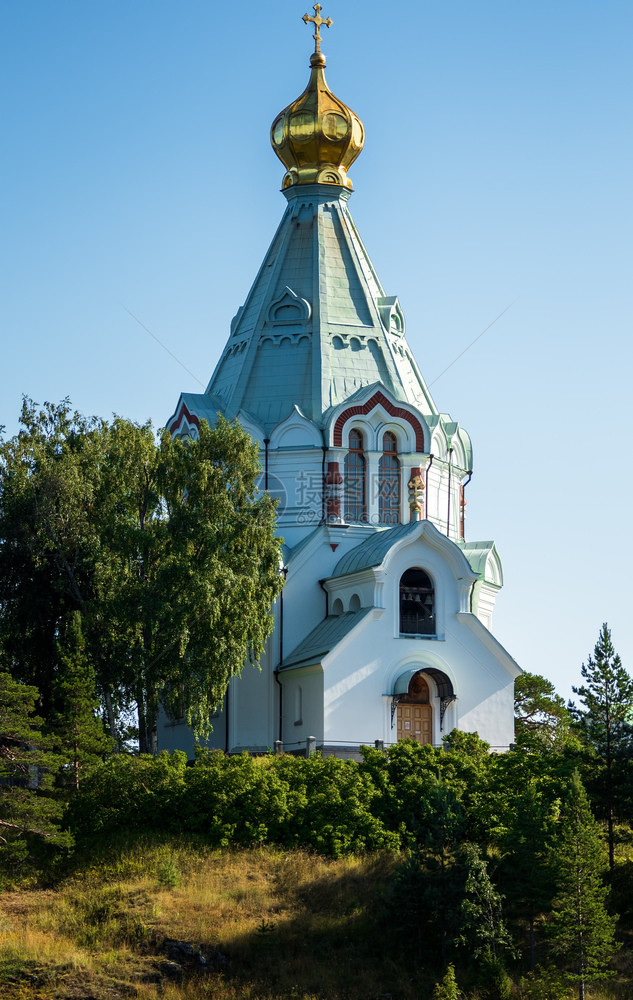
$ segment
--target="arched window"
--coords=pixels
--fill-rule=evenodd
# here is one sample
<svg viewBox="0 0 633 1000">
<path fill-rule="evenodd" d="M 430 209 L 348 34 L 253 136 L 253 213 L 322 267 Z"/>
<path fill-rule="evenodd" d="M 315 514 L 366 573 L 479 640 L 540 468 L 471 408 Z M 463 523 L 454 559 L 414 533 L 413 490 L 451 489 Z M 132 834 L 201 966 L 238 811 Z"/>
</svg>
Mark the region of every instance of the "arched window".
<svg viewBox="0 0 633 1000">
<path fill-rule="evenodd" d="M 400 579 L 400 634 L 434 635 L 436 631 L 433 584 L 425 571 L 416 567 L 406 571 Z"/>
<path fill-rule="evenodd" d="M 349 437 L 349 450 L 345 458 L 345 514 L 348 521 L 367 521 L 366 506 L 366 467 L 364 453 L 363 435 L 358 429 L 351 429 Z"/>
<path fill-rule="evenodd" d="M 397 441 L 394 433 L 388 432 L 383 435 L 383 453 L 379 461 L 379 519 L 380 523 L 396 524 L 400 522 L 400 465 L 397 455 Z"/>
</svg>

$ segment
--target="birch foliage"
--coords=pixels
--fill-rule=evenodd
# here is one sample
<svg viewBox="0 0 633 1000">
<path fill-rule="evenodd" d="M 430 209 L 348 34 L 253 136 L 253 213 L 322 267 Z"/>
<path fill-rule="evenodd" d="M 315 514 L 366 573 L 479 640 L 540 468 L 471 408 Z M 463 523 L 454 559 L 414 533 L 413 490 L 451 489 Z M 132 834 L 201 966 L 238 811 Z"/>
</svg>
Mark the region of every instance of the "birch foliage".
<svg viewBox="0 0 633 1000">
<path fill-rule="evenodd" d="M 209 717 L 222 699 L 229 680 L 248 663 L 256 664 L 272 626 L 270 608 L 281 586 L 273 500 L 257 491 L 257 448 L 240 426 L 220 419 L 212 429 L 203 421 L 197 440 L 183 442 L 118 417 L 110 423 L 73 413 L 68 401 L 39 407 L 25 399 L 19 435 L 0 443 L 0 646 L 12 675 L 40 689 L 42 714 L 48 718 L 53 710 L 55 679 L 60 670 L 59 641 L 74 613 L 81 612 L 84 640 L 111 735 L 123 726 L 127 709 L 136 713 L 140 751 L 156 751 L 157 716 L 161 702 L 174 714 L 183 715 L 201 736 L 209 731 Z"/>
</svg>

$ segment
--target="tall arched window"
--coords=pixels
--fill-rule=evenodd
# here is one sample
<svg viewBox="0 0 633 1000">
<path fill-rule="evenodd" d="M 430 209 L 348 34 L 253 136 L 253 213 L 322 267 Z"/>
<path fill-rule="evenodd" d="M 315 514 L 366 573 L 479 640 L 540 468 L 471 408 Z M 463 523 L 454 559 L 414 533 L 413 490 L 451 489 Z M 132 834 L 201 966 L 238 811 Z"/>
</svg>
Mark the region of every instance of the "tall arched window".
<svg viewBox="0 0 633 1000">
<path fill-rule="evenodd" d="M 383 437 L 383 453 L 379 461 L 379 519 L 380 523 L 396 524 L 400 522 L 400 465 L 397 455 L 397 441 L 395 435 L 390 432 L 386 432 Z"/>
<path fill-rule="evenodd" d="M 416 567 L 406 571 L 400 579 L 400 634 L 434 635 L 436 631 L 433 584 L 425 571 Z"/>
<path fill-rule="evenodd" d="M 366 506 L 366 467 L 364 453 L 363 434 L 357 429 L 351 429 L 349 437 L 349 450 L 345 458 L 345 512 L 347 521 L 367 521 Z"/>
</svg>

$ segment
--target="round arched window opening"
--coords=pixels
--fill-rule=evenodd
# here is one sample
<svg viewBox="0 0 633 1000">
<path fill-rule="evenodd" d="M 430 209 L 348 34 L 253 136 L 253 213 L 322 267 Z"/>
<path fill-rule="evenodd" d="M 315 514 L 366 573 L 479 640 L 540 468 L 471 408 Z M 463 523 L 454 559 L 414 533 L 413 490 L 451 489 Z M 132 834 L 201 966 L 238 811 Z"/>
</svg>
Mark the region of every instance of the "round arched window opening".
<svg viewBox="0 0 633 1000">
<path fill-rule="evenodd" d="M 345 476 L 345 512 L 346 520 L 363 522 L 367 521 L 366 502 L 366 471 L 363 435 L 357 428 L 353 428 L 349 435 L 349 450 L 345 458 L 344 466 Z"/>
<path fill-rule="evenodd" d="M 411 635 L 434 635 L 436 631 L 433 584 L 427 573 L 423 569 L 413 568 L 406 571 L 400 579 L 400 633 Z"/>
<path fill-rule="evenodd" d="M 379 461 L 379 522 L 384 523 L 396 524 L 400 522 L 400 465 L 397 455 L 397 438 L 392 432 L 386 432 L 383 437 L 383 453 Z"/>
</svg>

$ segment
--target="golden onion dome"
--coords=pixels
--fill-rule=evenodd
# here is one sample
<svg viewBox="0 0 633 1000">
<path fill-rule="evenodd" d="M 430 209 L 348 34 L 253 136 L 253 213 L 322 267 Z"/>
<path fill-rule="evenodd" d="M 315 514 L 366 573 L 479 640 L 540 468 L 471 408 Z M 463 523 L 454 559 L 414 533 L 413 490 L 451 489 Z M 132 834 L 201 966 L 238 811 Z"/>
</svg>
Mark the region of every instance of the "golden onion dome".
<svg viewBox="0 0 633 1000">
<path fill-rule="evenodd" d="M 311 73 L 307 87 L 303 94 L 277 116 L 271 128 L 271 143 L 274 151 L 287 169 L 282 184 L 283 190 L 293 185 L 318 183 L 342 186 L 348 189 L 353 187 L 346 171 L 361 152 L 364 142 L 364 128 L 358 116 L 329 90 L 324 76 L 325 57 L 320 50 L 320 25 L 331 26 L 332 20 L 320 18 L 321 4 L 315 4 L 315 17 L 304 14 L 303 21 L 315 24 L 315 49 L 310 58 Z"/>
</svg>

